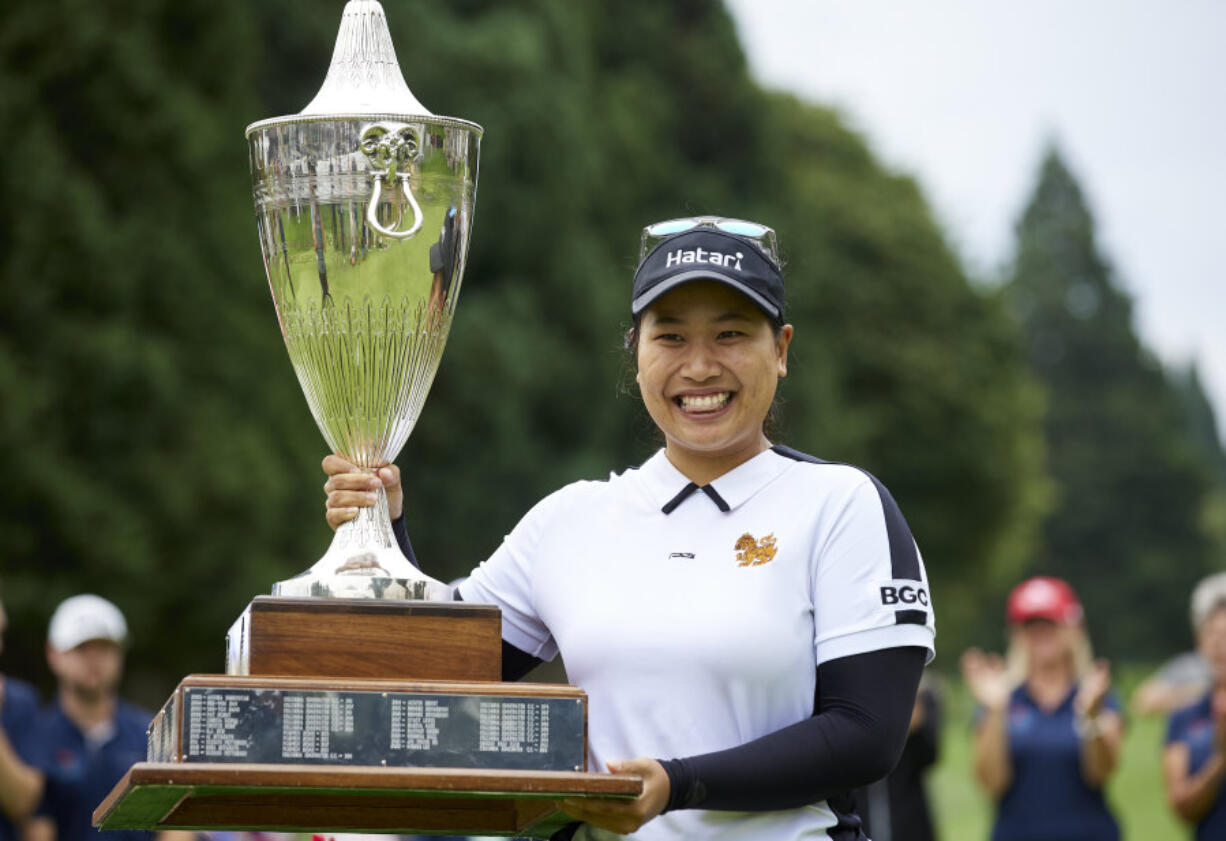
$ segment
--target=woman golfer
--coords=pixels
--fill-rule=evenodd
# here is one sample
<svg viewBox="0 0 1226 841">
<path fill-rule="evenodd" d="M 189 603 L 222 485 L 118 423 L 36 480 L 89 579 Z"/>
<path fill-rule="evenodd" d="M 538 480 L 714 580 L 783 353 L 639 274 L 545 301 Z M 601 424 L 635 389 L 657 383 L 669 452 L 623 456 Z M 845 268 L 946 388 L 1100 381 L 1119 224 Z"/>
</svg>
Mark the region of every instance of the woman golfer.
<svg viewBox="0 0 1226 841">
<path fill-rule="evenodd" d="M 632 833 L 635 839 L 864 839 L 849 791 L 886 775 L 903 747 L 922 668 L 933 652 L 933 613 L 926 576 L 913 538 L 894 500 L 876 479 L 855 467 L 820 460 L 768 441 L 763 428 L 795 331 L 784 319 L 784 287 L 772 229 L 722 217 L 660 222 L 644 230 L 642 260 L 634 276 L 629 341 L 643 403 L 664 438 L 664 447 L 639 467 L 601 481 L 576 481 L 540 501 L 458 589 L 462 600 L 497 604 L 502 610 L 505 679 L 517 679 L 536 663 L 562 653 L 571 680 L 588 694 L 591 769 L 641 774 L 645 787 L 637 800 L 563 800 L 563 808 L 582 823 L 574 838 L 601 839 Z M 382 480 L 394 518 L 402 516 L 402 496 L 395 467 L 372 479 L 335 455 L 325 459 L 330 525 L 352 518 Z"/>
</svg>

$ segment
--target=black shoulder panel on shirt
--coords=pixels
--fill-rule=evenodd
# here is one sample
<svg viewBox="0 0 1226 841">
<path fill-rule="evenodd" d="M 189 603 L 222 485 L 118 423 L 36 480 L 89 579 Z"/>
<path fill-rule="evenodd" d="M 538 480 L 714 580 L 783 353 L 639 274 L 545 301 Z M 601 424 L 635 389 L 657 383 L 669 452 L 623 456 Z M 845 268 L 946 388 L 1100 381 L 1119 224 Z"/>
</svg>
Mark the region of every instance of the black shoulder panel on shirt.
<svg viewBox="0 0 1226 841">
<path fill-rule="evenodd" d="M 797 461 L 818 464 L 831 464 L 833 463 L 793 449 L 784 445 L 774 445 L 771 449 L 778 454 Z"/>
<path fill-rule="evenodd" d="M 875 476 L 861 468 L 843 463 L 826 461 L 782 445 L 775 445 L 771 449 L 780 455 L 801 462 L 824 465 L 840 465 L 852 467 L 860 471 L 871 480 L 879 495 L 884 513 L 891 560 L 891 575 L 893 579 L 921 580 L 919 559 L 914 539 L 898 505 L 884 485 Z"/>
</svg>

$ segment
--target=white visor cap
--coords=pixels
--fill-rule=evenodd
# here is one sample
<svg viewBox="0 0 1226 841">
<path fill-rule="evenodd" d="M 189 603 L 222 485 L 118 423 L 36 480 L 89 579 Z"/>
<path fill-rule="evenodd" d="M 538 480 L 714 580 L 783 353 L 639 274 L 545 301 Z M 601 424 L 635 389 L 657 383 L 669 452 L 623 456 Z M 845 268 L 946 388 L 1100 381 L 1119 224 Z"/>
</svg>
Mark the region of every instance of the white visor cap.
<svg viewBox="0 0 1226 841">
<path fill-rule="evenodd" d="M 93 594 L 83 594 L 68 598 L 57 607 L 50 621 L 48 632 L 48 642 L 54 650 L 62 652 L 70 650 L 85 642 L 97 639 L 108 640 L 122 645 L 126 642 L 128 633 L 126 623 L 122 613 L 112 602 Z"/>
</svg>

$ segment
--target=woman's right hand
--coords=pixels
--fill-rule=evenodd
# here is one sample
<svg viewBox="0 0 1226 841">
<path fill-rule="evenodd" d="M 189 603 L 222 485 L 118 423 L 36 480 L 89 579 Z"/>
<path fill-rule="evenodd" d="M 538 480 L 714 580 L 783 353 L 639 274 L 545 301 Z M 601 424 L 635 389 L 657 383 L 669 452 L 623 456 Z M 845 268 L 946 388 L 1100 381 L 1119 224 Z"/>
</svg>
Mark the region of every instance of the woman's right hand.
<svg viewBox="0 0 1226 841">
<path fill-rule="evenodd" d="M 399 469 L 394 465 L 386 465 L 378 469 L 375 474 L 364 472 L 337 454 L 330 454 L 323 459 L 322 467 L 328 478 L 323 487 L 326 494 L 326 519 L 330 527 L 334 530 L 344 523 L 355 518 L 360 508 L 373 506 L 377 500 L 377 492 L 381 484 L 386 493 L 390 518 L 394 521 L 403 514 L 403 494 Z"/>
<path fill-rule="evenodd" d="M 1100 713 L 1111 686 L 1111 674 L 1109 662 L 1103 658 L 1094 662 L 1090 670 L 1081 680 L 1081 685 L 1074 702 L 1074 708 L 1077 713 L 1091 719 L 1096 718 Z"/>
<path fill-rule="evenodd" d="M 990 711 L 1002 710 L 1006 705 L 1011 691 L 1003 660 L 998 654 L 986 654 L 975 647 L 966 651 L 961 658 L 961 669 L 964 681 L 979 705 Z"/>
</svg>

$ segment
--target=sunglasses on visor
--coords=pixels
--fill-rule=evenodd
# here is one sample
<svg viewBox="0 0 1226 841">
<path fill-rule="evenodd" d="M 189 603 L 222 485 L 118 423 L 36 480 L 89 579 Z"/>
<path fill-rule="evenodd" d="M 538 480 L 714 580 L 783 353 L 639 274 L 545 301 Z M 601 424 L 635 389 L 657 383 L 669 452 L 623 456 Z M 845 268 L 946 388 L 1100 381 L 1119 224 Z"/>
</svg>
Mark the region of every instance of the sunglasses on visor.
<svg viewBox="0 0 1226 841">
<path fill-rule="evenodd" d="M 779 259 L 775 231 L 770 227 L 746 220 L 709 216 L 699 216 L 674 219 L 658 222 L 644 227 L 641 235 L 640 261 L 661 241 L 675 235 L 699 228 L 710 228 L 753 241 L 778 267 Z"/>
</svg>

